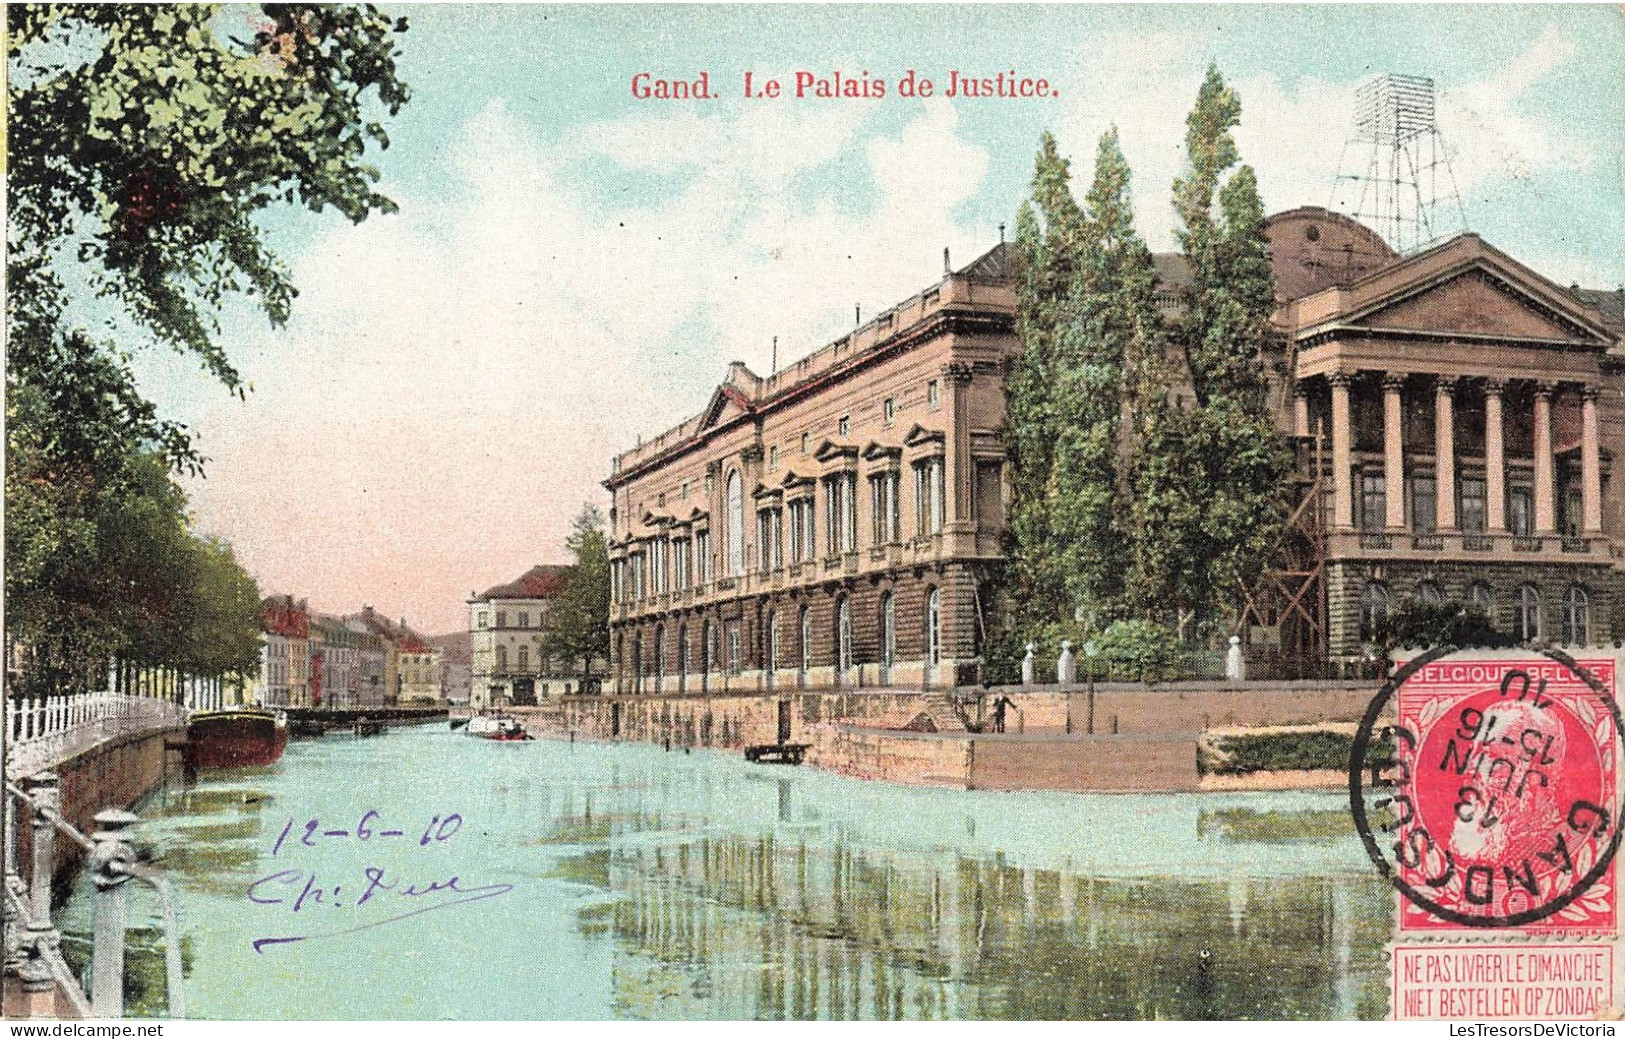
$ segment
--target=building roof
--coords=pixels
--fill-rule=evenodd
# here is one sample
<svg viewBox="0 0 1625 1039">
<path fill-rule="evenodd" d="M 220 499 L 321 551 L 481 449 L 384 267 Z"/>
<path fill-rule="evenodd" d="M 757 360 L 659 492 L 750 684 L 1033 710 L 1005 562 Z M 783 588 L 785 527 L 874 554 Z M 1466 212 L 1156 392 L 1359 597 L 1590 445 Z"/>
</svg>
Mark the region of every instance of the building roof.
<svg viewBox="0 0 1625 1039">
<path fill-rule="evenodd" d="M 443 659 L 451 663 L 472 663 L 472 632 L 462 631 L 441 635 L 428 637 L 426 641 L 432 647 L 439 650 Z"/>
<path fill-rule="evenodd" d="M 369 631 L 395 644 L 400 652 L 413 653 L 422 653 L 429 652 L 430 648 L 423 636 L 407 626 L 403 617 L 399 624 L 392 622 L 369 606 L 365 606 L 361 612 L 346 619 L 348 621 L 356 621 Z"/>
<path fill-rule="evenodd" d="M 1575 287 L 1569 291 L 1588 306 L 1600 311 L 1605 319 L 1613 325 L 1625 325 L 1625 287 L 1612 290 L 1579 288 Z"/>
<path fill-rule="evenodd" d="M 559 594 L 574 566 L 555 564 L 538 564 L 513 581 L 492 587 L 472 598 L 469 602 L 486 602 L 494 600 L 525 599 L 551 599 Z"/>
</svg>

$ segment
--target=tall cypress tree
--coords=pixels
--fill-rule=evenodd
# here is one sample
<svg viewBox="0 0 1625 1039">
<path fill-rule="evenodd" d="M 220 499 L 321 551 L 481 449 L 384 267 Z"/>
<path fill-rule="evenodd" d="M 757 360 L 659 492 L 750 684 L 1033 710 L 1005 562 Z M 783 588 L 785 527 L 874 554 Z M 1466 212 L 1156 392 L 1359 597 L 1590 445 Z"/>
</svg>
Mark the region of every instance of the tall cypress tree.
<svg viewBox="0 0 1625 1039">
<path fill-rule="evenodd" d="M 1022 630 L 1057 619 L 1065 589 L 1064 571 L 1056 549 L 1052 514 L 1055 498 L 1055 445 L 1061 419 L 1051 394 L 1078 263 L 1083 217 L 1071 191 L 1069 162 L 1060 156 L 1053 135 L 1044 133 L 1035 161 L 1031 199 L 1022 206 L 1017 218 L 1016 250 L 1019 354 L 1007 380 L 1007 442 L 1011 471 L 1011 498 L 1007 528 L 1008 589 L 1015 609 L 1014 626 Z"/>
<path fill-rule="evenodd" d="M 1133 533 L 1128 513 L 1131 485 L 1126 476 L 1138 438 L 1134 428 L 1140 382 L 1164 349 L 1161 322 L 1155 303 L 1156 272 L 1148 249 L 1134 230 L 1129 169 L 1113 127 L 1098 142 L 1093 181 L 1088 195 L 1081 260 L 1071 296 L 1069 320 L 1060 339 L 1053 398 L 1062 420 L 1056 438 L 1054 527 L 1068 594 L 1068 613 L 1081 606 L 1103 623 L 1122 613 L 1125 576 Z"/>
<path fill-rule="evenodd" d="M 1240 100 L 1211 65 L 1187 123 L 1188 171 L 1174 182 L 1174 203 L 1182 225 L 1178 233 L 1192 276 L 1172 332 L 1185 362 L 1195 405 L 1163 409 L 1149 418 L 1143 461 L 1136 474 L 1134 524 L 1139 533 L 1131 579 L 1134 599 L 1148 612 L 1173 607 L 1181 620 L 1213 614 L 1235 599 L 1239 582 L 1254 575 L 1280 528 L 1283 484 L 1290 470 L 1291 456 L 1269 410 L 1267 373 L 1263 357 L 1274 301 L 1262 206 L 1253 170 L 1244 165 L 1230 172 L 1240 159 L 1231 131 L 1240 121 Z"/>
</svg>

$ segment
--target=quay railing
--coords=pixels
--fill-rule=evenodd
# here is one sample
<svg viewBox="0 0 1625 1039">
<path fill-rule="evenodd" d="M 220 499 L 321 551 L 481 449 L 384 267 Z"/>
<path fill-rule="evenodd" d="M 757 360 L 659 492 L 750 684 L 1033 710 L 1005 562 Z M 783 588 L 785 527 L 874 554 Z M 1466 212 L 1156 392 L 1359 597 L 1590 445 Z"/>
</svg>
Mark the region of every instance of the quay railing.
<svg viewBox="0 0 1625 1039">
<path fill-rule="evenodd" d="M 184 725 L 188 709 L 167 699 L 111 692 L 84 692 L 5 697 L 4 720 L 7 749 L 5 770 L 8 777 L 23 776 L 52 766 L 109 738 L 135 732 Z"/>
<path fill-rule="evenodd" d="M 172 1019 L 185 1018 L 182 960 L 173 892 L 162 874 L 139 862 L 128 831 L 140 820 L 134 813 L 109 808 L 96 814 L 97 830 L 88 837 L 61 815 L 58 778 L 46 771 L 30 776 L 20 785 L 7 781 L 0 807 L 4 808 L 4 897 L 0 909 L 0 936 L 3 940 L 4 972 L 19 977 L 25 1005 L 22 1014 L 8 1007 L 7 1016 L 58 1017 L 61 997 L 77 1017 L 120 1018 L 124 1012 L 124 970 L 128 923 L 127 884 L 137 879 L 156 891 L 162 915 L 165 955 L 167 1016 Z M 55 840 L 59 833 L 85 850 L 95 894 L 89 996 L 61 954 L 61 934 L 51 919 L 52 882 L 56 864 Z M 18 857 L 20 831 L 25 819 L 30 835 L 28 880 L 23 878 Z"/>
</svg>

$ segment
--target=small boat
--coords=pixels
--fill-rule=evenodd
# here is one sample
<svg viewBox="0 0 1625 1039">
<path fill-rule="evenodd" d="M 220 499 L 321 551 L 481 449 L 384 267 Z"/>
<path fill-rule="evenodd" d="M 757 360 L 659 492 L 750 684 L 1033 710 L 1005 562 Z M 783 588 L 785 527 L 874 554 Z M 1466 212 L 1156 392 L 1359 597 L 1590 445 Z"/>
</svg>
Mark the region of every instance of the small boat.
<svg viewBox="0 0 1625 1039">
<path fill-rule="evenodd" d="M 386 731 L 386 725 L 384 721 L 361 716 L 354 721 L 353 728 L 356 737 L 369 737 L 379 735 Z"/>
<path fill-rule="evenodd" d="M 464 718 L 458 719 L 454 718 L 449 721 L 450 729 L 454 731 L 463 728 L 469 724 L 470 718 Z"/>
<path fill-rule="evenodd" d="M 525 741 L 533 739 L 517 719 L 507 717 L 483 716 L 470 719 L 466 729 L 469 735 L 489 740 L 504 741 Z"/>
<path fill-rule="evenodd" d="M 230 768 L 264 766 L 276 763 L 283 754 L 289 735 L 287 718 L 284 712 L 255 708 L 239 708 L 193 713 L 188 724 L 184 758 L 188 768 Z"/>
</svg>

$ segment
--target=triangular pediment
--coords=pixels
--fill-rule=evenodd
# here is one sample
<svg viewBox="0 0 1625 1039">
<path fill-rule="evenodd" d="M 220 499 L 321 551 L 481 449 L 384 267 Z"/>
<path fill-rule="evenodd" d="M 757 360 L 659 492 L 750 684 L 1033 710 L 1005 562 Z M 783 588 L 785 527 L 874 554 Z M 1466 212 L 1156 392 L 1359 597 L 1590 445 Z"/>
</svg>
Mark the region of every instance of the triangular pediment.
<svg viewBox="0 0 1625 1039">
<path fill-rule="evenodd" d="M 825 440 L 817 449 L 814 455 L 815 460 L 824 463 L 841 459 L 855 459 L 858 452 L 856 445 L 839 443 L 832 440 Z"/>
<path fill-rule="evenodd" d="M 905 446 L 912 448 L 932 444 L 941 444 L 944 440 L 944 433 L 939 430 L 929 430 L 917 423 L 910 430 L 904 440 Z"/>
<path fill-rule="evenodd" d="M 1356 301 L 1341 323 L 1357 327 L 1435 335 L 1581 343 L 1605 348 L 1609 337 L 1578 299 L 1491 248 L 1478 243 L 1475 253 L 1457 257 L 1453 264 L 1428 264 L 1417 258 L 1414 278 L 1400 279 L 1396 267 L 1378 277 L 1386 284 L 1370 285 L 1380 290 Z"/>
<path fill-rule="evenodd" d="M 737 388 L 725 383 L 718 387 L 700 418 L 698 427 L 701 431 L 725 424 L 738 417 L 750 414 L 753 410 L 749 398 Z"/>
</svg>

